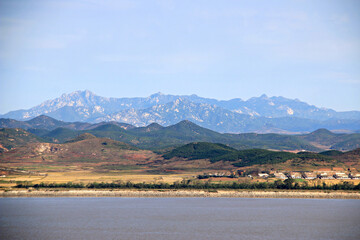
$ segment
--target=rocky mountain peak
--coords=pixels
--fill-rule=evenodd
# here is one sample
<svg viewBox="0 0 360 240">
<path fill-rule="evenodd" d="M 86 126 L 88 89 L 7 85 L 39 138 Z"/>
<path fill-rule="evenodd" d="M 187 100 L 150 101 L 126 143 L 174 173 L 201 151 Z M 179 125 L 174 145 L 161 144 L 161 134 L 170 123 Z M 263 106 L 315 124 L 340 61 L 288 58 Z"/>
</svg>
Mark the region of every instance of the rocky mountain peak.
<svg viewBox="0 0 360 240">
<path fill-rule="evenodd" d="M 45 102 L 28 110 L 20 110 L 11 112 L 0 117 L 21 120 L 27 120 L 43 114 L 66 122 L 77 121 L 93 122 L 110 121 L 123 122 L 138 126 L 145 126 L 153 122 L 157 122 L 165 126 L 182 120 L 187 119 L 203 126 L 223 132 L 238 132 L 244 129 L 256 130 L 270 123 L 280 129 L 294 129 L 294 118 L 307 119 L 308 123 L 303 120 L 297 124 L 314 127 L 297 128 L 301 131 L 311 131 L 325 125 L 320 121 L 338 121 L 330 124 L 330 129 L 360 129 L 359 125 L 354 125 L 360 118 L 360 111 L 339 112 L 329 109 L 318 108 L 301 101 L 280 97 L 269 97 L 265 94 L 245 100 L 238 99 L 221 100 L 199 97 L 195 95 L 170 95 L 159 92 L 146 97 L 124 98 L 107 98 L 99 96 L 88 90 L 84 90 L 61 95 L 60 97 Z M 289 117 L 293 119 L 279 119 Z M 350 124 L 345 123 L 351 120 Z"/>
</svg>

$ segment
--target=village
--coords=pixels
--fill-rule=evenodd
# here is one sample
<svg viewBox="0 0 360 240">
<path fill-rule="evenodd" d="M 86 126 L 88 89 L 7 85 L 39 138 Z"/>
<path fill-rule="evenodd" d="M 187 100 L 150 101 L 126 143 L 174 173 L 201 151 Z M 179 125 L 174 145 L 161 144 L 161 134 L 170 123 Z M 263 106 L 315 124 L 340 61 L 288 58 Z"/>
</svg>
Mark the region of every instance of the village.
<svg viewBox="0 0 360 240">
<path fill-rule="evenodd" d="M 258 172 L 254 171 L 250 172 L 249 171 L 241 170 L 226 172 L 205 173 L 202 175 L 198 175 L 197 179 L 218 178 L 223 177 L 232 178 L 236 178 L 245 177 L 253 179 L 256 178 L 268 179 L 269 178 L 275 178 L 284 180 L 287 179 L 302 179 L 311 180 L 318 179 L 329 180 L 336 179 L 341 180 L 360 179 L 360 173 L 354 173 L 350 171 L 348 172 L 340 171 L 337 169 L 321 169 L 314 171 L 301 171 L 297 172 L 293 171 L 264 171 Z"/>
</svg>

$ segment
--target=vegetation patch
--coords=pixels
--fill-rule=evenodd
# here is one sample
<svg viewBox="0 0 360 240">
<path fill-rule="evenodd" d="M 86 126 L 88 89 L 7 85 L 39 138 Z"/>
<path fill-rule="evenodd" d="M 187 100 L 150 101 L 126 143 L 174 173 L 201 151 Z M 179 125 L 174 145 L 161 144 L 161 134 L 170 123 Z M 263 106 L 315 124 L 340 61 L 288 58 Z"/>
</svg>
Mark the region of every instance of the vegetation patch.
<svg viewBox="0 0 360 240">
<path fill-rule="evenodd" d="M 186 158 L 190 160 L 197 159 L 210 159 L 211 163 L 215 163 L 221 161 L 228 161 L 232 162 L 232 165 L 236 167 L 242 167 L 249 166 L 257 164 L 272 164 L 281 163 L 298 157 L 296 154 L 287 152 L 278 152 L 261 149 L 237 150 L 222 144 L 199 142 L 201 143 L 191 143 L 181 147 L 174 149 L 168 153 L 163 155 L 164 159 L 169 159 L 175 157 Z"/>
<path fill-rule="evenodd" d="M 20 183 L 15 186 L 18 188 L 75 188 L 100 189 L 206 189 L 211 191 L 221 189 L 286 189 L 309 190 L 353 190 L 360 191 L 360 184 L 355 185 L 352 183 L 346 181 L 338 184 L 328 185 L 326 183 L 310 186 L 306 182 L 303 184 L 294 181 L 294 179 L 287 179 L 283 181 L 281 179 L 274 182 L 252 182 L 246 183 L 232 182 L 228 183 L 226 182 L 212 183 L 208 181 L 205 182 L 199 181 L 184 180 L 180 182 L 176 182 L 171 184 L 162 182 L 158 183 L 143 183 L 121 182 L 103 183 L 95 182 L 86 184 L 80 183 L 74 183 L 70 182 L 66 183 L 46 183 L 34 184 L 26 182 Z"/>
<path fill-rule="evenodd" d="M 100 169 L 113 170 L 135 170 L 143 168 L 139 166 L 127 165 L 111 164 L 105 164 L 107 165 L 102 165 L 98 168 Z"/>
</svg>

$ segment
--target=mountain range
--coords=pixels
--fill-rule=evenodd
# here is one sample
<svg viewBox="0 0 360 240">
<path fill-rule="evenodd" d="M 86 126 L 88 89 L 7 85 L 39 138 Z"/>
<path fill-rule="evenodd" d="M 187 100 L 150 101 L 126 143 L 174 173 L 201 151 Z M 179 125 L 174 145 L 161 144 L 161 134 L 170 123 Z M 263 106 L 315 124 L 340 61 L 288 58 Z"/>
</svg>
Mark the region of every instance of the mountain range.
<svg viewBox="0 0 360 240">
<path fill-rule="evenodd" d="M 247 133 L 235 134 L 221 133 L 202 127 L 188 120 L 184 120 L 169 126 L 162 126 L 156 123 L 143 127 L 137 127 L 127 124 L 115 122 L 104 122 L 91 124 L 78 122 L 64 122 L 43 115 L 27 121 L 19 121 L 11 119 L 0 119 L 0 149 L 6 151 L 29 142 L 63 143 L 90 136 L 101 138 L 107 138 L 129 144 L 138 148 L 161 151 L 165 149 L 179 146 L 193 142 L 203 142 L 222 143 L 237 149 L 249 149 L 254 148 L 295 151 L 321 151 L 332 149 L 344 151 L 354 149 L 360 147 L 360 133 L 344 134 L 334 133 L 325 129 L 320 129 L 308 134 L 294 135 L 267 133 L 269 134 Z"/>
<path fill-rule="evenodd" d="M 128 124 L 138 127 L 145 126 L 155 122 L 163 126 L 169 126 L 183 120 L 189 120 L 201 126 L 215 131 L 232 133 L 251 132 L 266 133 L 270 132 L 277 133 L 293 133 L 310 132 L 320 128 L 332 130 L 353 132 L 360 130 L 360 111 L 337 112 L 331 109 L 319 108 L 296 99 L 290 99 L 282 97 L 269 97 L 265 95 L 251 98 L 245 101 L 239 98 L 228 100 L 219 100 L 200 97 L 196 95 L 168 95 L 157 93 L 145 98 L 138 97 L 134 98 L 108 98 L 99 96 L 87 90 L 62 95 L 58 98 L 46 101 L 39 105 L 27 110 L 12 111 L 0 116 L 0 118 L 6 118 L 23 121 L 31 119 L 41 115 L 46 115 L 64 121 L 86 128 L 90 123 L 115 122 L 124 126 Z M 74 129 L 80 129 L 73 125 Z"/>
</svg>

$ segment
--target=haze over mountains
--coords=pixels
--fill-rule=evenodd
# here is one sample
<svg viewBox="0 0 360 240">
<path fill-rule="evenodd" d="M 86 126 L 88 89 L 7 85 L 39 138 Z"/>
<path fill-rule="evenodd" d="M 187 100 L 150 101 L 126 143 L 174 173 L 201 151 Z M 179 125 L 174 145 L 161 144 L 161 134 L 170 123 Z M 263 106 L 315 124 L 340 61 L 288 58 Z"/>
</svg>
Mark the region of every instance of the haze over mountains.
<svg viewBox="0 0 360 240">
<path fill-rule="evenodd" d="M 245 101 L 239 98 L 228 100 L 219 100 L 200 97 L 196 95 L 168 95 L 157 93 L 145 98 L 138 97 L 134 98 L 108 98 L 99 96 L 87 90 L 64 94 L 58 98 L 46 101 L 39 105 L 29 109 L 13 111 L 0 116 L 2 118 L 9 118 L 19 120 L 29 120 L 40 115 L 46 115 L 67 122 L 74 122 L 79 121 L 83 122 L 96 123 L 113 121 L 130 124 L 134 126 L 146 126 L 155 122 L 163 126 L 173 125 L 183 120 L 189 120 L 203 127 L 220 132 L 238 133 L 243 132 L 276 132 L 280 133 L 303 132 L 310 132 L 320 128 L 326 128 L 330 130 L 355 131 L 360 130 L 360 111 L 337 112 L 331 109 L 319 108 L 296 99 L 289 99 L 282 97 L 269 97 L 265 95 L 251 98 Z"/>
</svg>

